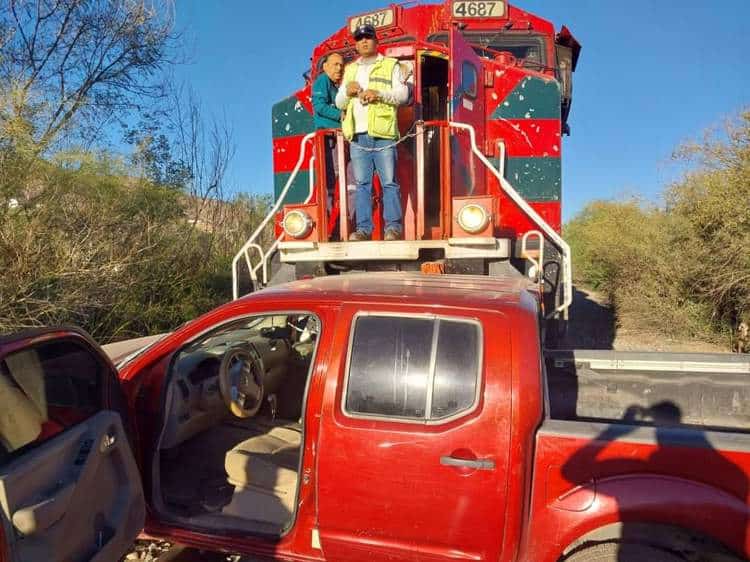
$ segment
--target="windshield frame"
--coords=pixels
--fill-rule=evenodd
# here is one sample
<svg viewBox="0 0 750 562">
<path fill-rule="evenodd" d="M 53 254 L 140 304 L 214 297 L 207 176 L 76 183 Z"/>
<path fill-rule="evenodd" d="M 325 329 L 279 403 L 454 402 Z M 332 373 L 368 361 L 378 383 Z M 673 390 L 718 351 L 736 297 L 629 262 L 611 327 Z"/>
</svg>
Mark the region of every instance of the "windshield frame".
<svg viewBox="0 0 750 562">
<path fill-rule="evenodd" d="M 554 70 L 556 68 L 549 66 L 548 39 L 544 34 L 528 31 L 488 30 L 463 30 L 462 36 L 475 50 L 478 56 L 484 56 L 477 49 L 484 49 L 489 52 L 500 52 L 504 51 L 503 47 L 518 47 L 532 44 L 539 47 L 540 53 L 540 62 L 532 61 L 527 63 L 528 59 L 517 58 L 524 63 L 520 66 L 533 70 L 543 71 Z M 427 42 L 449 45 L 449 32 L 441 31 L 431 35 L 427 38 Z M 501 39 L 508 40 L 505 45 L 491 44 Z"/>
</svg>

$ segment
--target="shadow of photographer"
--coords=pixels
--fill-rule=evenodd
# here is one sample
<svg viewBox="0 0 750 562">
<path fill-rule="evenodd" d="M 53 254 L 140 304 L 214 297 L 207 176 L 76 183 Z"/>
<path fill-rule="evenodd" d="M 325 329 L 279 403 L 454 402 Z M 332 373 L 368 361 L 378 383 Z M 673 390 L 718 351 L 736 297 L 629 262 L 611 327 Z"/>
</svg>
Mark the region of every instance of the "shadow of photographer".
<svg viewBox="0 0 750 562">
<path fill-rule="evenodd" d="M 682 410 L 673 401 L 663 401 L 648 407 L 633 405 L 628 407 L 620 423 L 611 424 L 585 446 L 575 452 L 562 468 L 563 476 L 572 483 L 596 481 L 596 492 L 617 502 L 621 527 L 619 539 L 582 544 L 564 559 L 570 562 L 666 562 L 690 560 L 733 562 L 744 559 L 735 555 L 746 548 L 748 479 L 743 470 L 714 447 L 704 431 L 682 425 Z M 653 493 L 672 496 L 689 490 L 695 491 L 695 497 L 682 496 L 672 508 L 673 517 L 668 521 L 654 515 L 660 509 L 653 509 L 652 498 L 642 496 Z M 697 529 L 690 529 L 688 521 L 700 522 L 703 527 L 712 526 L 722 544 L 703 536 L 696 540 Z M 723 512 L 712 509 L 710 502 L 718 499 L 733 515 L 718 522 L 709 520 Z M 656 446 L 650 454 L 644 455 L 641 447 L 635 448 L 613 444 L 630 434 L 628 442 Z M 628 488 L 623 476 L 650 482 L 648 486 Z M 741 501 L 745 508 L 731 510 L 730 504 L 738 506 Z M 685 549 L 694 549 L 692 557 L 685 557 Z M 675 534 L 670 537 L 663 536 L 665 531 Z M 651 430 L 653 437 L 644 437 Z"/>
</svg>

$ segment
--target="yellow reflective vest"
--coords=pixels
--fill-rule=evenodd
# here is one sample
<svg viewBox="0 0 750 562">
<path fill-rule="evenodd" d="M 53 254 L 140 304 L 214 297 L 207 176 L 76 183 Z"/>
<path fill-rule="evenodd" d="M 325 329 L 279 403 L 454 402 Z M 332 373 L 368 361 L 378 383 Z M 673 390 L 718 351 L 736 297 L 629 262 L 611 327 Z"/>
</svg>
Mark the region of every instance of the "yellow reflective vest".
<svg viewBox="0 0 750 562">
<path fill-rule="evenodd" d="M 397 139 L 399 135 L 397 123 L 397 107 L 381 102 L 367 104 L 368 123 L 367 132 L 372 137 L 388 139 Z M 390 90 L 392 86 L 392 79 L 394 68 L 398 61 L 388 57 L 382 57 L 373 64 L 369 76 L 368 88 L 377 91 L 383 91 Z M 342 126 L 342 130 L 346 139 L 351 141 L 355 132 L 354 113 L 353 108 L 354 98 L 350 98 L 348 101 Z M 346 67 L 342 81 L 344 85 L 356 80 L 357 71 L 359 66 L 357 62 L 353 62 Z"/>
</svg>

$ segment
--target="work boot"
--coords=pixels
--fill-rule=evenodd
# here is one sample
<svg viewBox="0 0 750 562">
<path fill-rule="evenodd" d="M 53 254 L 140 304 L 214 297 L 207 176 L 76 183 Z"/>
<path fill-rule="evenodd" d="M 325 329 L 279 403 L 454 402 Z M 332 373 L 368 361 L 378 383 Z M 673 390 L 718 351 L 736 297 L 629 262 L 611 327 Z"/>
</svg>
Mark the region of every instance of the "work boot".
<svg viewBox="0 0 750 562">
<path fill-rule="evenodd" d="M 349 237 L 349 241 L 365 241 L 370 240 L 370 235 L 360 230 L 355 230 Z"/>
<path fill-rule="evenodd" d="M 401 239 L 401 232 L 394 228 L 387 228 L 384 234 L 384 241 L 396 241 Z"/>
</svg>

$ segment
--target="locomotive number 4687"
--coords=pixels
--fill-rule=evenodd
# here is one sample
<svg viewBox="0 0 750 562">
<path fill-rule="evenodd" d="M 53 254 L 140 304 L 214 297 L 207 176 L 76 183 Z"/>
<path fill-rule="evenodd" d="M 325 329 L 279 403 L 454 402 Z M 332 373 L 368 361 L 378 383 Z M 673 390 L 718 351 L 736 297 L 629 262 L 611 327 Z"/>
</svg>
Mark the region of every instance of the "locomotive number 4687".
<svg viewBox="0 0 750 562">
<path fill-rule="evenodd" d="M 369 24 L 376 28 L 388 27 L 394 24 L 394 11 L 392 8 L 368 13 L 353 17 L 349 21 L 349 27 L 352 33 L 358 26 Z"/>
<path fill-rule="evenodd" d="M 501 17 L 505 15 L 505 2 L 501 0 L 458 0 L 453 2 L 452 16 L 458 18 L 472 18 L 495 17 Z"/>
</svg>

